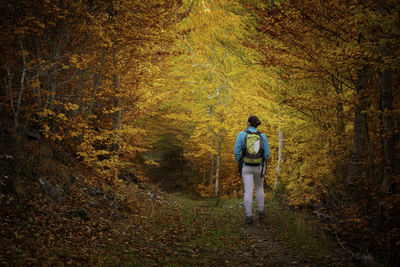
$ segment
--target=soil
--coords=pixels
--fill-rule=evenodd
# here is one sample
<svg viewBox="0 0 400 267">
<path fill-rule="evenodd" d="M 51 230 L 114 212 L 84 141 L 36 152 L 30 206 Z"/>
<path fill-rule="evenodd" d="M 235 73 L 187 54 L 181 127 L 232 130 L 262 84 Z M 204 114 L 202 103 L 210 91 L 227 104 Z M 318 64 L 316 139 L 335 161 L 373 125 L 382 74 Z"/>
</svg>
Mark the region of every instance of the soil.
<svg viewBox="0 0 400 267">
<path fill-rule="evenodd" d="M 268 222 L 268 218 L 263 221 L 257 221 L 251 225 L 244 225 L 241 230 L 248 240 L 247 243 L 249 244 L 244 251 L 239 253 L 240 257 L 241 266 L 355 266 L 350 258 L 346 256 L 346 252 L 339 249 L 332 253 L 332 256 L 321 259 L 310 258 L 304 255 L 289 244 L 275 239 L 273 234 L 274 230 Z"/>
</svg>

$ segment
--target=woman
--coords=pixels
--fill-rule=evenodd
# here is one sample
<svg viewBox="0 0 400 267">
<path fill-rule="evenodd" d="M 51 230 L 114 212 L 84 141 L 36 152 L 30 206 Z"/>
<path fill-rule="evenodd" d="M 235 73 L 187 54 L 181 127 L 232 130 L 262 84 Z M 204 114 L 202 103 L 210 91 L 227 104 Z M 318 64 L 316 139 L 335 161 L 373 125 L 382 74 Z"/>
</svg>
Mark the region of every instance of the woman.
<svg viewBox="0 0 400 267">
<path fill-rule="evenodd" d="M 246 131 L 241 131 L 237 136 L 234 149 L 234 154 L 236 159 L 239 163 L 239 170 L 240 170 L 244 185 L 244 196 L 245 220 L 248 225 L 253 223 L 252 207 L 253 193 L 253 185 L 255 185 L 256 199 L 257 200 L 258 216 L 261 220 L 265 218 L 264 207 L 263 177 L 265 170 L 265 161 L 270 157 L 270 152 L 267 138 L 264 134 L 257 131 L 257 128 L 261 123 L 257 116 L 250 116 L 248 119 Z"/>
</svg>

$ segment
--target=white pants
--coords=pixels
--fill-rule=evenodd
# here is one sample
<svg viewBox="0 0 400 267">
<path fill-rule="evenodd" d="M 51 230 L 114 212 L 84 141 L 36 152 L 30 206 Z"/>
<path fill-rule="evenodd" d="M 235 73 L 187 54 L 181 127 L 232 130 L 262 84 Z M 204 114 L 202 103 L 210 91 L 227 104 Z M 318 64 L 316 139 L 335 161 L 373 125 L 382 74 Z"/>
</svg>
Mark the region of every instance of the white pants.
<svg viewBox="0 0 400 267">
<path fill-rule="evenodd" d="M 258 211 L 264 211 L 264 199 L 263 180 L 261 174 L 261 170 L 262 166 L 246 166 L 248 165 L 242 167 L 242 175 L 244 186 L 244 198 L 245 216 L 252 216 L 252 211 L 253 189 L 253 184 L 255 187 L 256 196 Z M 265 173 L 265 167 L 263 171 Z"/>
</svg>

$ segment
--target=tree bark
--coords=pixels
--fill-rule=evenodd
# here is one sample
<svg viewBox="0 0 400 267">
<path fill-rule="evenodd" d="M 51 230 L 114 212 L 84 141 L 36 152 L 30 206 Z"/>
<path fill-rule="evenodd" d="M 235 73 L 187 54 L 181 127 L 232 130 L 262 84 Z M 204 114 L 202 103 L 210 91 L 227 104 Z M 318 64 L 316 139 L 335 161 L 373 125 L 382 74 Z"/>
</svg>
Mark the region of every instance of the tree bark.
<svg viewBox="0 0 400 267">
<path fill-rule="evenodd" d="M 10 101 L 10 103 L 12 114 L 15 114 L 14 99 L 13 94 L 12 81 L 12 77 L 10 68 L 9 64 L 6 64 L 7 74 L 7 79 L 6 83 L 7 91 L 7 95 Z"/>
<path fill-rule="evenodd" d="M 113 77 L 113 83 L 115 91 L 115 92 L 113 107 L 117 110 L 113 113 L 112 118 L 112 122 L 113 130 L 115 133 L 113 143 L 111 147 L 111 151 L 113 151 L 119 153 L 120 149 L 120 135 L 119 131 L 121 126 L 121 109 L 120 111 L 121 105 L 121 99 L 119 95 L 120 89 L 120 74 L 114 74 Z"/>
<path fill-rule="evenodd" d="M 26 61 L 24 49 L 21 39 L 18 36 L 18 39 L 20 46 L 22 57 L 22 66 L 20 84 L 20 88 L 17 99 L 16 104 L 14 115 L 14 123 L 15 129 L 18 129 L 19 127 L 19 118 L 21 106 L 22 96 L 25 89 L 25 85 L 26 67 Z M 11 101 L 13 101 L 12 98 Z"/>
<path fill-rule="evenodd" d="M 393 176 L 395 169 L 396 158 L 394 129 L 393 114 L 392 115 L 393 107 L 392 82 L 392 71 L 388 66 L 382 73 L 381 87 L 382 99 L 383 118 L 384 132 L 383 145 L 384 149 L 383 162 L 383 179 L 381 187 L 382 192 L 389 193 L 392 183 Z M 385 46 L 382 52 L 382 57 L 385 57 L 389 55 L 388 48 Z"/>
<path fill-rule="evenodd" d="M 333 74 L 332 76 L 332 83 L 335 89 L 337 97 L 336 111 L 337 125 L 336 133 L 337 135 L 337 146 L 340 148 L 343 144 L 343 137 L 345 129 L 345 124 L 343 118 L 343 101 L 341 95 L 343 92 L 343 85 Z M 334 173 L 336 181 L 336 184 L 338 184 L 344 180 L 345 176 L 345 168 L 343 163 L 341 160 L 337 159 L 337 149 L 334 153 L 336 159 L 335 164 L 335 168 Z"/>
<path fill-rule="evenodd" d="M 55 98 L 56 94 L 55 87 L 56 80 L 54 79 L 51 80 L 50 88 L 49 103 L 49 110 L 55 113 Z M 54 115 L 51 115 L 49 121 L 49 126 L 51 131 L 54 132 L 55 132 L 55 122 Z M 53 77 L 53 74 L 51 74 L 50 77 Z"/>
<path fill-rule="evenodd" d="M 221 154 L 222 138 L 222 128 L 219 132 L 218 137 L 217 159 L 216 164 L 216 169 L 215 186 L 215 196 L 218 197 L 219 195 L 219 183 L 220 165 Z"/>
<path fill-rule="evenodd" d="M 367 75 L 365 70 L 359 70 L 357 73 L 356 90 L 357 88 L 357 101 L 355 109 L 354 122 L 353 137 L 352 154 L 350 164 L 348 165 L 348 169 L 346 182 L 346 186 L 348 190 L 354 186 L 356 179 L 360 176 L 361 172 L 363 155 L 363 149 L 365 133 L 365 117 L 362 112 L 365 107 L 365 100 L 364 91 L 366 87 L 367 83 Z"/>
<path fill-rule="evenodd" d="M 218 140 L 217 155 L 216 168 L 215 187 L 215 196 L 218 197 L 219 197 L 219 182 L 220 162 L 222 145 L 222 137 L 223 129 L 220 129 L 218 135 Z M 227 108 L 229 103 L 229 96 L 231 87 L 229 83 L 227 81 L 226 83 L 226 89 L 225 102 L 224 107 Z M 219 92 L 218 91 L 219 99 L 218 104 L 222 104 L 221 96 Z M 223 124 L 224 120 L 223 116 L 220 121 L 221 125 Z"/>
<path fill-rule="evenodd" d="M 93 109 L 95 101 L 95 98 L 98 88 L 100 85 L 102 81 L 103 68 L 105 59 L 106 53 L 104 50 L 103 52 L 100 64 L 100 69 L 97 75 L 94 75 L 93 88 L 91 96 L 91 100 L 89 104 L 85 122 L 85 127 L 82 129 L 81 138 L 82 139 L 85 133 L 85 130 L 89 123 L 89 119 Z"/>
<path fill-rule="evenodd" d="M 211 151 L 210 154 L 210 165 L 209 176 L 208 183 L 210 187 L 214 182 L 214 155 Z M 213 147 L 214 147 L 214 135 L 212 129 L 210 129 L 211 136 L 210 137 L 210 146 Z M 214 113 L 213 107 L 211 104 L 210 109 L 210 116 L 213 117 Z"/>
<path fill-rule="evenodd" d="M 337 129 L 338 139 L 338 143 L 341 144 L 342 142 L 342 136 L 344 132 L 345 127 L 343 119 L 343 101 L 341 97 L 342 91 L 343 93 L 342 83 L 336 78 L 332 75 L 332 83 L 335 89 L 337 97 L 336 113 L 338 126 Z"/>
<path fill-rule="evenodd" d="M 284 135 L 283 130 L 280 126 L 279 129 L 279 138 L 278 157 L 277 170 L 277 174 L 274 185 L 274 191 L 276 188 L 280 177 L 281 171 L 282 157 L 283 143 Z"/>
<path fill-rule="evenodd" d="M 209 178 L 208 183 L 210 187 L 213 184 L 214 180 L 213 173 L 214 175 L 214 156 L 212 152 L 210 152 L 210 163 Z M 211 135 L 210 140 L 211 145 L 213 148 L 213 138 Z"/>
</svg>

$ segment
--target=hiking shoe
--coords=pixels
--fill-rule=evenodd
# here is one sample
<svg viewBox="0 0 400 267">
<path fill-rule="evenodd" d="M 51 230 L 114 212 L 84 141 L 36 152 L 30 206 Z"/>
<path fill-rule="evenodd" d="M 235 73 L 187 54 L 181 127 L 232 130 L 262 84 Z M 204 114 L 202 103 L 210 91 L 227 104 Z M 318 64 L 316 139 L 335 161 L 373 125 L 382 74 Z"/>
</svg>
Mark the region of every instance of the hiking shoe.
<svg viewBox="0 0 400 267">
<path fill-rule="evenodd" d="M 259 219 L 261 220 L 265 219 L 265 212 L 263 211 L 259 211 L 258 214 Z"/>
<path fill-rule="evenodd" d="M 245 219 L 246 224 L 253 224 L 253 217 L 251 216 L 246 216 Z"/>
</svg>

